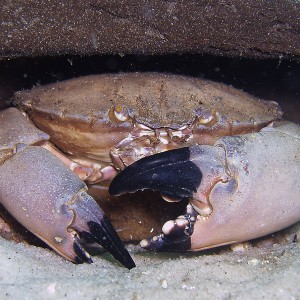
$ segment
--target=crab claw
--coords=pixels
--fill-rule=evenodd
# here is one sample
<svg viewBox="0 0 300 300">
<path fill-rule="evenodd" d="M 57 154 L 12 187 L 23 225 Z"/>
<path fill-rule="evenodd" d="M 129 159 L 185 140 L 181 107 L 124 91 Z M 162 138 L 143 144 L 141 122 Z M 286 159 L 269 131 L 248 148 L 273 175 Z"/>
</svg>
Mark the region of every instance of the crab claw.
<svg viewBox="0 0 300 300">
<path fill-rule="evenodd" d="M 191 249 L 191 236 L 193 233 L 195 223 L 197 219 L 197 213 L 191 205 L 187 205 L 186 212 L 184 215 L 178 217 L 175 221 L 171 220 L 166 222 L 163 227 L 160 235 L 145 239 L 140 242 L 141 247 L 150 250 L 157 252 L 183 252 L 187 251 Z"/>
<path fill-rule="evenodd" d="M 62 256 L 75 263 L 92 262 L 90 255 L 84 249 L 80 241 L 84 240 L 89 243 L 94 242 L 98 243 L 111 253 L 119 262 L 129 269 L 135 267 L 134 262 L 109 221 L 93 198 L 86 193 L 87 189 L 86 185 L 56 157 L 46 149 L 34 146 L 26 146 L 18 152 L 0 166 L 0 196 L 1 202 L 8 212 L 26 228 L 41 239 Z"/>
<path fill-rule="evenodd" d="M 161 234 L 150 239 L 143 240 L 140 246 L 157 251 L 182 251 L 189 250 L 196 251 L 249 240 L 261 237 L 280 230 L 300 221 L 300 206 L 299 202 L 300 184 L 299 176 L 300 160 L 300 129 L 298 125 L 287 122 L 279 122 L 271 124 L 257 133 L 246 134 L 238 136 L 228 136 L 218 139 L 214 145 L 198 145 L 162 153 L 145 158 L 126 168 L 114 179 L 110 187 L 110 192 L 116 195 L 126 192 L 132 192 L 143 189 L 152 189 L 161 192 L 164 197 L 179 199 L 183 197 L 189 197 L 189 203 L 186 213 L 175 220 L 168 221 L 163 225 Z"/>
<path fill-rule="evenodd" d="M 169 200 L 180 200 L 191 197 L 196 191 L 201 181 L 202 174 L 198 166 L 190 160 L 190 150 L 187 146 L 186 148 L 177 149 L 156 154 L 139 160 L 128 167 L 117 175 L 112 182 L 109 188 L 110 195 L 120 195 L 126 193 L 132 193 L 139 190 L 148 189 L 155 191 L 159 191 L 163 196 Z"/>
<path fill-rule="evenodd" d="M 65 209 L 73 213 L 72 219 L 70 224 L 65 224 L 68 232 L 65 232 L 65 236 L 68 241 L 62 248 L 60 252 L 64 257 L 65 255 L 68 260 L 71 256 L 73 261 L 78 263 L 87 262 L 91 263 L 92 261 L 89 255 L 80 244 L 80 239 L 84 239 L 87 243 L 92 243 L 96 242 L 112 254 L 112 256 L 116 259 L 123 265 L 129 269 L 135 267 L 135 264 L 128 252 L 125 248 L 116 232 L 107 217 L 92 197 L 87 194 L 85 190 L 82 190 L 77 193 L 73 199 L 66 204 Z M 58 244 L 56 247 L 56 252 L 60 248 Z M 69 247 L 65 246 L 69 243 Z"/>
<path fill-rule="evenodd" d="M 114 178 L 109 188 L 110 195 L 119 195 L 125 193 L 132 193 L 138 190 L 149 189 L 155 191 L 159 191 L 164 199 L 168 201 L 176 201 L 191 197 L 195 193 L 200 184 L 202 177 L 202 173 L 199 168 L 192 160 L 190 149 L 189 147 L 178 149 L 160 153 L 152 156 L 146 157 L 134 163 L 125 169 Z M 141 246 L 149 250 L 169 252 L 180 251 L 188 251 L 191 247 L 191 236 L 193 232 L 193 228 L 198 213 L 188 204 L 185 215 L 179 217 L 174 221 L 169 221 L 163 226 L 161 235 L 141 241 Z"/>
</svg>

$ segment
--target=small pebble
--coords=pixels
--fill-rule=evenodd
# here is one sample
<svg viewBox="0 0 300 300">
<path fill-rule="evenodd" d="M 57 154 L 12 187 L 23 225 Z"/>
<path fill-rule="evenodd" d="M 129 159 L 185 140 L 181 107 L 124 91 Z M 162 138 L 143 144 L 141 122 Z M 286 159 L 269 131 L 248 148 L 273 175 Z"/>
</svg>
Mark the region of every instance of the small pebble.
<svg viewBox="0 0 300 300">
<path fill-rule="evenodd" d="M 260 261 L 258 259 L 254 258 L 255 259 L 250 259 L 248 262 L 249 265 L 257 266 L 258 265 Z"/>
<path fill-rule="evenodd" d="M 168 284 L 166 279 L 163 279 L 161 282 L 161 287 L 164 289 L 168 288 Z"/>
<path fill-rule="evenodd" d="M 55 294 L 56 290 L 56 283 L 53 283 L 47 286 L 47 290 L 49 294 Z"/>
</svg>

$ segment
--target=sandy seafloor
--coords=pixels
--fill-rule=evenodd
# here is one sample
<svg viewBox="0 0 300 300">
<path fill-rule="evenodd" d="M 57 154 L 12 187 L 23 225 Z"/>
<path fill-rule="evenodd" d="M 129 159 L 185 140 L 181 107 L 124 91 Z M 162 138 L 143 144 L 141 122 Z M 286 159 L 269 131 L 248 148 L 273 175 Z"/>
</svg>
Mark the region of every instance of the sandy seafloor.
<svg viewBox="0 0 300 300">
<path fill-rule="evenodd" d="M 197 253 L 179 254 L 157 254 L 146 251 L 142 251 L 136 246 L 129 246 L 129 250 L 136 262 L 137 267 L 129 271 L 118 264 L 106 253 L 101 253 L 93 257 L 94 263 L 90 264 L 75 265 L 66 261 L 49 250 L 45 249 L 0 239 L 0 299 L 145 299 L 300 299 L 300 241 L 257 247 L 251 247 L 243 251 L 209 251 Z M 299 223 L 292 231 L 299 233 Z"/>
</svg>

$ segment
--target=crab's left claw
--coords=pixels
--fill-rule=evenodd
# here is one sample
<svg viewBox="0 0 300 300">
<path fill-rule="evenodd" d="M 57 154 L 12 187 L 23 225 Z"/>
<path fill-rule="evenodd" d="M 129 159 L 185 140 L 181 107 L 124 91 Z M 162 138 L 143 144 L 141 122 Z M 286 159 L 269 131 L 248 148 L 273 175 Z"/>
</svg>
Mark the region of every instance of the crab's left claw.
<svg viewBox="0 0 300 300">
<path fill-rule="evenodd" d="M 171 220 L 166 222 L 163 227 L 161 234 L 153 237 L 145 239 L 140 242 L 141 247 L 150 250 L 157 252 L 184 252 L 192 249 L 192 242 L 191 237 L 193 233 L 194 229 L 194 225 L 197 219 L 197 213 L 191 205 L 187 205 L 186 211 L 184 215 L 178 217 L 175 221 Z"/>
<path fill-rule="evenodd" d="M 180 251 L 191 250 L 195 251 L 253 239 L 264 236 L 292 225 L 300 220 L 300 205 L 299 201 L 300 185 L 299 175 L 300 161 L 300 126 L 287 122 L 280 122 L 271 124 L 257 133 L 246 134 L 238 136 L 229 136 L 218 139 L 214 145 L 198 145 L 153 155 L 140 160 L 126 168 L 112 181 L 110 191 L 113 195 L 144 189 L 149 189 L 160 191 L 163 197 L 168 200 L 189 197 L 190 203 L 187 208 L 186 213 L 175 220 L 168 221 L 163 225 L 161 234 L 150 239 L 143 240 L 140 245 L 145 248 L 157 251 Z"/>
<path fill-rule="evenodd" d="M 160 153 L 140 160 L 126 168 L 114 178 L 109 188 L 110 194 L 117 195 L 134 192 L 138 190 L 149 189 L 155 191 L 159 191 L 164 199 L 168 201 L 176 201 L 191 197 L 195 193 L 200 184 L 202 177 L 202 173 L 199 168 L 192 160 L 193 153 L 191 153 L 190 148 L 182 148 Z M 176 221 L 168 221 L 163 227 L 162 234 L 151 239 L 143 240 L 141 246 L 150 250 L 167 252 L 184 251 L 191 249 L 191 236 L 193 232 L 194 223 L 196 222 L 197 212 L 193 209 L 191 205 L 188 205 L 185 215 L 178 217 Z"/>
<path fill-rule="evenodd" d="M 115 195 L 120 195 L 126 193 L 132 193 L 139 190 L 148 189 L 160 192 L 164 198 L 175 201 L 191 197 L 196 191 L 201 181 L 202 175 L 198 166 L 190 160 L 190 148 L 182 148 L 160 153 L 155 155 L 141 159 L 128 167 L 116 176 L 109 187 L 110 194 Z"/>
<path fill-rule="evenodd" d="M 95 242 L 101 245 L 106 249 L 122 264 L 129 269 L 135 267 L 134 262 L 109 221 L 93 198 L 86 193 L 87 189 L 86 185 L 54 155 L 42 147 L 26 146 L 0 165 L 0 200 L 9 213 L 13 216 L 26 228 L 40 238 L 56 251 L 67 259 L 76 263 L 93 262 L 90 256 L 83 248 L 81 240 L 88 242 Z"/>
</svg>

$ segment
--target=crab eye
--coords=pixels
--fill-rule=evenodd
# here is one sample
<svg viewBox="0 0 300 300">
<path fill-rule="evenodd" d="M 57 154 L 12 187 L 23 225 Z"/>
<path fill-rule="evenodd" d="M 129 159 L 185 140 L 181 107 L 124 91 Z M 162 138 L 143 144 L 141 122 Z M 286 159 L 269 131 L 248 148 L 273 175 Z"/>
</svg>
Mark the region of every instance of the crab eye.
<svg viewBox="0 0 300 300">
<path fill-rule="evenodd" d="M 197 122 L 199 125 L 212 126 L 217 123 L 218 123 L 219 119 L 219 113 L 214 110 L 211 111 L 209 110 L 199 108 L 196 110 Z"/>
<path fill-rule="evenodd" d="M 116 122 L 126 122 L 129 118 L 129 114 L 128 110 L 126 106 L 121 105 L 117 104 L 119 105 L 115 105 L 110 109 L 109 116 L 111 121 Z"/>
</svg>

